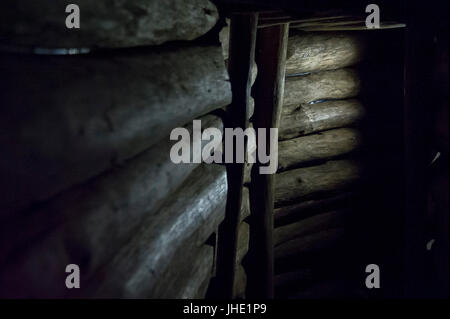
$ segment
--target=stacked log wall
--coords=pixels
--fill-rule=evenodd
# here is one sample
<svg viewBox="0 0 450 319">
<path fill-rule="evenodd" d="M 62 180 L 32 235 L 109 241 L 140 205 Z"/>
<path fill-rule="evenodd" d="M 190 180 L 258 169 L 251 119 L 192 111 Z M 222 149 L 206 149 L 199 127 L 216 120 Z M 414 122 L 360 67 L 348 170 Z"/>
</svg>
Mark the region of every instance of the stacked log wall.
<svg viewBox="0 0 450 319">
<path fill-rule="evenodd" d="M 82 32 L 69 32 L 64 23 L 66 14 L 61 2 L 35 1 L 31 7 L 26 0 L 1 2 L 0 17 L 12 23 L 1 24 L 0 34 L 17 53 L 1 53 L 0 68 L 3 75 L 0 112 L 1 142 L 0 180 L 2 195 L 0 202 L 1 237 L 0 244 L 0 296 L 5 297 L 39 298 L 47 297 L 204 298 L 215 269 L 215 240 L 211 240 L 224 216 L 227 194 L 227 180 L 225 167 L 213 164 L 186 163 L 174 164 L 169 157 L 173 142 L 169 137 L 171 129 L 185 126 L 192 136 L 192 120 L 202 119 L 202 128 L 213 127 L 223 130 L 222 119 L 213 113 L 231 103 L 231 89 L 221 48 L 217 43 L 218 33 L 214 33 L 215 41 L 197 39 L 210 31 L 220 21 L 216 6 L 207 0 L 167 1 L 128 1 L 126 6 L 120 3 L 112 5 L 106 1 L 82 1 L 78 3 L 83 15 Z M 81 289 L 66 288 L 66 267 L 69 263 L 79 265 L 81 273 Z M 36 55 L 31 53 L 68 53 L 60 48 L 88 48 L 71 52 L 92 52 L 72 56 Z"/>
<path fill-rule="evenodd" d="M 314 297 L 314 285 L 334 278 L 323 263 L 333 263 L 336 272 L 342 269 L 341 261 L 335 260 L 340 252 L 345 253 L 346 226 L 352 215 L 352 200 L 358 198 L 357 191 L 364 167 L 356 154 L 364 141 L 358 126 L 366 114 L 365 108 L 358 99 L 361 89 L 361 83 L 357 64 L 363 59 L 366 48 L 364 39 L 360 34 L 329 32 L 300 32 L 292 30 L 289 36 L 283 109 L 281 118 L 279 134 L 278 171 L 275 177 L 274 245 L 275 259 L 275 297 L 294 297 L 298 295 L 310 295 Z M 337 276 L 346 276 L 340 272 Z"/>
</svg>

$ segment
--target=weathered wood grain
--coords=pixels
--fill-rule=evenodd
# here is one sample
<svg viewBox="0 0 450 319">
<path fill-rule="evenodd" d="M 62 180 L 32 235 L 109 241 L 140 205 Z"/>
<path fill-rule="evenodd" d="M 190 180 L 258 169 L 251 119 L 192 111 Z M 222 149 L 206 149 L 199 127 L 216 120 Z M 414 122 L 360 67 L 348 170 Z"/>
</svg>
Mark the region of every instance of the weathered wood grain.
<svg viewBox="0 0 450 319">
<path fill-rule="evenodd" d="M 297 106 L 304 103 L 308 103 L 319 100 L 326 99 L 342 99 L 354 97 L 360 92 L 360 79 L 357 71 L 350 69 L 339 69 L 337 70 L 323 71 L 302 76 L 292 77 L 286 78 L 283 106 L 283 113 L 288 112 Z"/>
<path fill-rule="evenodd" d="M 361 133 L 357 130 L 348 128 L 341 128 L 322 132 L 317 134 L 300 137 L 280 142 L 279 145 L 278 160 L 279 170 L 285 170 L 294 166 L 318 160 L 330 159 L 331 158 L 349 153 L 356 149 L 361 145 L 362 139 Z"/>
<path fill-rule="evenodd" d="M 4 263 L 9 257 L 9 253 L 40 235 L 52 230 L 54 239 L 64 242 L 68 250 L 71 246 L 82 247 L 89 259 L 90 266 L 83 266 L 86 273 L 91 271 L 90 267 L 97 265 L 109 254 L 113 253 L 117 245 L 126 238 L 133 228 L 137 226 L 146 214 L 158 208 L 169 193 L 175 190 L 199 164 L 195 163 L 177 164 L 173 163 L 170 158 L 170 150 L 175 141 L 169 141 L 168 137 L 153 147 L 125 163 L 120 167 L 60 194 L 44 205 L 27 213 L 26 218 L 13 220 L 0 226 L 0 264 Z M 208 115 L 200 119 L 205 127 L 213 127 L 223 130 L 222 120 L 218 116 Z M 107 248 L 96 244 L 102 241 L 107 236 L 110 244 Z M 38 254 L 31 253 L 26 259 L 40 258 Z M 185 126 L 192 136 L 192 123 Z M 67 252 L 73 260 L 78 255 Z M 192 142 L 200 142 L 197 138 Z M 203 146 L 208 142 L 202 141 Z"/>
<path fill-rule="evenodd" d="M 323 231 L 332 228 L 342 227 L 345 222 L 345 218 L 348 212 L 344 210 L 339 211 L 329 212 L 310 217 L 295 223 L 290 224 L 275 228 L 274 233 L 274 245 L 277 246 L 285 242 L 290 240 L 317 232 Z"/>
<path fill-rule="evenodd" d="M 5 79 L 0 96 L 0 152 L 2 156 L 0 163 L 0 188 L 2 195 L 0 202 L 1 215 L 29 207 L 34 203 L 46 200 L 57 193 L 103 172 L 138 154 L 168 135 L 171 130 L 230 102 L 231 91 L 220 48 L 215 46 L 188 46 L 181 48 L 167 47 L 140 51 L 135 54 L 120 54 L 106 57 L 99 55 L 71 57 L 1 56 L 0 71 Z"/>
<path fill-rule="evenodd" d="M 360 121 L 365 116 L 365 111 L 362 105 L 355 99 L 343 100 L 329 101 L 313 104 L 303 104 L 297 107 L 290 112 L 282 114 L 279 135 L 279 139 L 284 140 L 293 138 L 299 136 L 336 128 L 354 125 Z"/>
<path fill-rule="evenodd" d="M 289 170 L 275 175 L 275 206 L 278 207 L 317 195 L 322 195 L 338 191 L 342 191 L 347 189 L 353 185 L 360 179 L 363 170 L 358 162 L 350 160 L 337 160 L 335 161 L 329 161 L 324 164 L 291 170 Z"/>
<path fill-rule="evenodd" d="M 197 165 L 191 164 L 173 164 L 169 159 L 169 147 L 157 144 L 154 149 L 131 161 L 125 167 L 61 196 L 27 221 L 27 230 L 38 231 L 31 227 L 40 225 L 55 228 L 49 233 L 35 241 L 24 250 L 21 246 L 5 247 L 9 252 L 13 247 L 18 255 L 2 260 L 7 262 L 0 272 L 0 278 L 3 294 L 11 286 L 18 290 L 14 294 L 21 296 L 47 294 L 51 296 L 60 296 L 65 289 L 60 285 L 58 280 L 64 280 L 64 267 L 70 263 L 77 263 L 82 269 L 84 278 L 88 278 L 100 265 L 113 256 L 128 239 L 145 218 L 157 216 L 161 206 L 166 197 L 180 185 Z M 203 186 L 211 188 L 212 193 L 204 196 L 210 196 L 209 201 L 200 196 L 207 190 L 199 191 L 191 200 L 199 200 L 199 204 L 206 205 L 221 196 L 226 197 L 226 179 L 223 166 L 220 171 L 211 173 L 220 174 L 220 182 L 225 180 L 224 185 L 211 183 Z M 190 179 L 192 189 L 204 180 L 206 184 L 209 178 L 208 170 L 202 170 L 202 178 L 198 181 Z M 29 243 L 35 236 L 19 233 L 19 239 L 28 239 Z M 42 269 L 47 268 L 53 271 L 40 274 L 29 269 Z M 185 195 L 177 195 L 179 206 Z M 15 231 L 22 229 L 16 225 L 11 229 Z M 60 221 L 55 226 L 52 217 Z M 22 286 L 26 282 L 34 283 Z M 186 227 L 190 224 L 185 221 Z M 182 208 L 176 208 L 181 212 Z M 186 219 L 191 215 L 185 215 Z M 189 207 L 188 203 L 183 204 Z"/>
<path fill-rule="evenodd" d="M 184 263 L 185 269 L 181 272 L 182 267 L 174 267 L 170 265 L 173 275 L 163 277 L 165 289 L 161 289 L 161 293 L 156 298 L 171 299 L 202 299 L 204 298 L 210 281 L 214 255 L 214 247 L 206 245 L 202 245 L 197 252 L 193 254 L 192 263 Z"/>
<path fill-rule="evenodd" d="M 158 45 L 168 41 L 181 40 L 192 40 L 204 34 L 214 26 L 218 19 L 218 13 L 216 7 L 208 0 L 132 0 L 128 1 L 82 0 L 75 1 L 80 9 L 80 29 L 68 29 L 65 22 L 68 15 L 65 8 L 70 2 L 59 0 L 15 0 L 0 2 L 0 19 L 2 23 L 0 29 L 0 38 L 6 43 L 25 46 L 49 48 L 55 48 L 128 47 L 146 45 Z"/>
<path fill-rule="evenodd" d="M 322 32 L 298 32 L 293 34 L 289 38 L 286 66 L 286 74 L 292 74 L 337 69 L 347 67 L 355 64 L 359 62 L 363 59 L 365 48 L 363 36 L 352 33 Z"/>
<path fill-rule="evenodd" d="M 94 295 L 98 297 L 107 297 L 112 296 L 124 298 L 165 297 L 167 286 L 165 273 L 167 272 L 168 267 L 175 272 L 179 271 L 173 264 L 176 258 L 180 264 L 184 264 L 195 261 L 189 255 L 190 245 L 201 246 L 214 231 L 225 216 L 225 209 L 227 189 L 226 172 L 224 166 L 214 165 L 203 165 L 196 169 L 186 181 L 165 203 L 156 213 L 150 214 L 133 237 L 130 242 L 125 245 L 103 271 L 104 279 L 95 291 Z M 212 272 L 212 256 L 211 265 L 208 272 Z M 174 291 L 178 287 L 174 286 Z"/>
</svg>

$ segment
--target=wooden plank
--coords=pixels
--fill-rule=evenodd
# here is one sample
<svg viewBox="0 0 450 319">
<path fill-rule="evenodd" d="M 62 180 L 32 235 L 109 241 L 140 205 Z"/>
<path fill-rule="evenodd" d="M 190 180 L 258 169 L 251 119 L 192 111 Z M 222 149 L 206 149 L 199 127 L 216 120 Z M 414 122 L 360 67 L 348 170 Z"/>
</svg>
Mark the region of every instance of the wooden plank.
<svg viewBox="0 0 450 319">
<path fill-rule="evenodd" d="M 115 248 L 125 239 L 147 214 L 156 210 L 170 193 L 176 190 L 200 163 L 174 164 L 170 158 L 170 150 L 175 141 L 170 142 L 168 137 L 161 141 L 142 154 L 124 163 L 121 167 L 62 193 L 37 209 L 27 212 L 26 218 L 14 220 L 0 225 L 0 265 L 8 260 L 11 254 L 20 247 L 51 231 L 52 238 L 66 242 L 67 253 L 74 259 L 89 258 L 89 266 L 84 266 L 84 272 L 89 273 L 93 270 L 89 267 L 96 267 L 113 253 Z M 200 119 L 205 127 L 213 127 L 223 130 L 222 120 L 218 116 L 208 115 Z M 77 257 L 70 251 L 70 247 L 77 247 L 86 254 Z M 106 247 L 97 244 L 102 241 L 106 235 L 110 244 Z M 192 123 L 185 126 L 192 137 Z M 39 258 L 38 254 L 32 253 L 27 259 Z M 200 143 L 200 137 L 193 137 L 193 143 Z M 202 141 L 202 147 L 208 142 Z"/>
<path fill-rule="evenodd" d="M 326 32 L 335 31 L 371 31 L 391 29 L 405 28 L 406 24 L 402 23 L 390 22 L 380 22 L 380 28 L 367 28 L 365 21 L 359 23 L 355 22 L 354 24 L 353 22 L 343 25 L 328 25 L 306 26 L 300 26 L 296 27 L 296 29 L 309 32 L 326 31 Z"/>
<path fill-rule="evenodd" d="M 128 159 L 147 149 L 168 135 L 171 130 L 229 103 L 231 99 L 231 89 L 219 46 L 197 46 L 187 45 L 182 47 L 166 46 L 155 49 L 143 49 L 133 54 L 123 52 L 71 57 L 42 57 L 23 55 L 1 55 L 0 73 L 9 80 L 4 82 L 0 97 L 0 153 L 4 156 L 0 164 L 0 219 L 6 219 L 5 214 L 11 216 L 15 212 L 46 200 L 60 192 L 121 164 Z"/>
<path fill-rule="evenodd" d="M 266 154 L 270 154 L 273 149 L 273 142 L 270 138 L 270 128 L 279 128 L 284 89 L 285 66 L 289 24 L 262 29 L 258 31 L 256 62 L 259 67 L 259 75 L 256 81 L 254 95 L 256 107 L 253 121 L 255 129 L 266 128 L 265 140 L 268 141 L 267 145 Z M 272 240 L 273 224 L 273 206 L 274 202 L 273 185 L 273 175 L 259 175 L 259 169 L 262 164 L 258 162 L 253 166 L 251 189 L 250 188 L 252 228 L 249 256 L 248 285 L 249 298 L 273 298 L 273 244 Z M 257 135 L 258 140 L 264 137 Z"/>
<path fill-rule="evenodd" d="M 227 109 L 228 115 L 226 125 L 227 128 L 240 128 L 244 129 L 248 126 L 249 110 L 249 102 L 255 51 L 256 31 L 256 27 L 258 19 L 258 15 L 254 13 L 247 13 L 245 14 L 235 14 L 231 16 L 230 31 L 230 55 L 228 67 L 233 96 L 231 105 Z M 244 170 L 244 163 L 233 163 L 227 165 L 228 183 L 229 188 L 225 221 L 219 226 L 219 235 L 216 286 L 214 289 L 217 297 L 226 298 L 231 298 L 233 294 L 233 287 L 234 281 L 238 231 L 240 216 L 242 191 Z"/>
<path fill-rule="evenodd" d="M 290 17 L 280 17 L 276 19 L 271 19 L 263 20 L 259 25 L 258 23 L 258 28 L 263 28 L 276 26 L 282 24 L 290 23 L 291 24 L 310 22 L 317 21 L 326 21 L 332 19 L 346 19 L 350 16 L 337 16 L 325 17 L 303 18 L 298 18 L 292 17 L 288 16 Z"/>
</svg>

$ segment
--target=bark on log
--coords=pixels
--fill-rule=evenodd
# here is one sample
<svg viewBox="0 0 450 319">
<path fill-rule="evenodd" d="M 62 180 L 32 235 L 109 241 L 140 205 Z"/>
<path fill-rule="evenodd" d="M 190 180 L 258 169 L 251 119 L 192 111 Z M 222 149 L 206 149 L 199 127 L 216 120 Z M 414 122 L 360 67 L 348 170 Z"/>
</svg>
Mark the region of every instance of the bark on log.
<svg viewBox="0 0 450 319">
<path fill-rule="evenodd" d="M 331 228 L 335 228 L 344 226 L 346 216 L 348 212 L 344 210 L 342 211 L 330 212 L 317 215 L 292 224 L 287 225 L 275 228 L 274 233 L 274 245 L 277 246 L 295 238 L 301 237 L 307 235 L 317 232 L 323 231 Z"/>
<path fill-rule="evenodd" d="M 329 101 L 313 104 L 302 104 L 290 113 L 284 113 L 281 118 L 280 130 L 279 135 L 279 140 L 284 140 L 293 138 L 299 136 L 326 130 L 353 125 L 362 119 L 364 115 L 364 107 L 356 100 L 350 99 L 346 100 Z"/>
<path fill-rule="evenodd" d="M 143 0 L 119 1 L 102 1 L 80 0 L 76 2 L 80 10 L 80 29 L 68 29 L 65 22 L 70 13 L 66 13 L 67 1 L 41 0 L 15 0 L 13 1 L 1 1 L 0 6 L 0 19 L 2 23 L 0 29 L 0 38 L 8 44 L 44 48 L 80 48 L 103 47 L 128 47 L 146 45 L 158 45 L 168 41 L 181 40 L 192 40 L 204 34 L 214 26 L 218 19 L 218 13 L 216 7 L 209 0 Z"/>
<path fill-rule="evenodd" d="M 0 153 L 5 155 L 0 162 L 0 188 L 2 195 L 0 202 L 0 212 L 4 213 L 29 207 L 32 203 L 45 200 L 65 189 L 111 168 L 117 164 L 140 153 L 167 135 L 173 128 L 181 126 L 195 118 L 231 102 L 231 90 L 219 47 L 205 47 L 163 48 L 142 51 L 136 54 L 120 55 L 106 58 L 101 55 L 66 57 L 3 56 L 0 71 L 8 81 L 4 82 L 0 98 Z"/>
<path fill-rule="evenodd" d="M 361 61 L 364 55 L 365 45 L 363 38 L 357 34 L 347 33 L 324 32 L 306 33 L 297 33 L 289 37 L 286 66 L 286 73 L 291 74 L 339 69 L 353 65 Z"/>
<path fill-rule="evenodd" d="M 178 262 L 181 267 L 189 263 L 188 258 L 191 244 L 195 247 L 201 246 L 214 231 L 225 216 L 225 209 L 227 188 L 226 172 L 224 166 L 214 165 L 203 165 L 196 169 L 181 187 L 171 196 L 167 200 L 157 213 L 150 215 L 129 243 L 121 249 L 111 262 L 102 271 L 104 279 L 96 289 L 94 295 L 98 297 L 108 297 L 112 296 L 121 298 L 166 297 L 167 281 L 171 271 L 177 272 L 179 268 L 173 262 Z M 212 273 L 212 257 L 209 272 Z"/>
<path fill-rule="evenodd" d="M 53 239 L 65 241 L 70 259 L 85 258 L 70 251 L 70 247 L 81 247 L 91 255 L 89 265 L 84 265 L 84 271 L 88 273 L 109 255 L 113 253 L 117 245 L 128 236 L 134 227 L 138 226 L 145 214 L 153 211 L 161 205 L 169 193 L 175 191 L 199 164 L 195 163 L 177 164 L 173 163 L 170 158 L 170 150 L 175 141 L 169 141 L 167 137 L 143 153 L 128 161 L 122 166 L 76 187 L 64 192 L 36 210 L 29 212 L 26 217 L 2 224 L 0 230 L 0 264 L 7 260 L 11 251 L 22 245 L 51 230 Z M 218 116 L 209 115 L 200 118 L 204 128 L 213 127 L 223 130 L 222 120 Z M 108 236 L 109 246 L 96 245 Z M 185 126 L 192 137 L 192 123 Z M 27 259 L 39 258 L 39 254 L 32 253 Z M 203 147 L 208 141 L 202 141 Z M 46 249 L 44 244 L 41 249 Z"/>
<path fill-rule="evenodd" d="M 144 233 L 147 237 L 143 254 L 153 249 L 161 250 L 169 241 L 162 233 L 172 226 L 176 227 L 169 231 L 172 240 L 179 240 L 204 221 L 210 223 L 204 225 L 199 235 L 199 242 L 204 241 L 213 232 L 223 217 L 227 187 L 225 167 L 200 167 L 186 180 L 185 185 L 178 190 L 173 197 L 176 201 L 171 200 L 171 205 L 165 204 L 164 208 L 158 208 L 170 190 L 178 185 L 186 178 L 184 170 L 190 171 L 190 167 L 176 169 L 175 164 L 159 166 L 147 163 L 150 159 L 146 156 L 147 162 L 145 167 L 142 163 L 134 165 L 131 171 L 121 173 L 87 188 L 82 188 L 80 192 L 72 195 L 63 207 L 64 198 L 53 208 L 66 207 L 70 215 L 84 213 L 62 225 L 20 253 L 17 257 L 10 259 L 0 274 L 1 290 L 0 294 L 10 294 L 20 296 L 35 296 L 44 295 L 50 297 L 60 296 L 66 292 L 65 288 L 58 283 L 65 278 L 64 268 L 67 264 L 74 263 L 80 266 L 83 278 L 89 278 L 100 265 L 111 258 L 128 239 L 146 217 L 147 230 L 152 234 Z M 152 183 L 152 177 L 161 177 L 161 185 Z M 38 273 L 32 269 L 49 269 L 53 271 Z M 152 199 L 152 190 L 159 198 Z M 148 239 L 154 239 L 151 247 Z M 193 219 L 192 214 L 201 214 Z M 170 250 L 162 251 L 169 255 Z M 163 152 L 164 156 L 168 156 L 168 152 Z"/>
<path fill-rule="evenodd" d="M 360 92 L 360 79 L 358 74 L 355 70 L 349 69 L 338 69 L 340 70 L 323 71 L 303 76 L 293 77 L 286 78 L 283 105 L 283 112 L 285 113 L 297 107 L 298 105 L 324 99 L 342 99 L 354 97 Z"/>
<path fill-rule="evenodd" d="M 283 259 L 295 256 L 297 257 L 301 255 L 317 251 L 329 249 L 335 246 L 340 242 L 342 242 L 344 235 L 344 230 L 337 228 L 323 231 L 313 234 L 291 240 L 284 243 L 276 247 L 274 251 L 275 253 L 275 259 Z"/>
<path fill-rule="evenodd" d="M 297 138 L 285 141 L 279 142 L 278 164 L 279 170 L 285 170 L 294 166 L 318 160 L 330 159 L 337 156 L 346 154 L 351 152 L 358 148 L 361 144 L 361 136 L 360 132 L 354 129 L 346 128 L 341 128 L 307 136 Z"/>
<path fill-rule="evenodd" d="M 298 221 L 312 216 L 321 212 L 325 212 L 346 207 L 349 207 L 358 200 L 357 194 L 353 193 L 346 193 L 322 199 L 315 199 L 302 202 L 289 206 L 280 207 L 274 210 L 275 227 L 277 227 Z"/>
<path fill-rule="evenodd" d="M 358 162 L 347 160 L 339 160 L 337 161 L 329 161 L 324 164 L 316 166 L 302 168 L 291 170 L 275 175 L 275 206 L 278 207 L 285 205 L 316 195 L 322 195 L 344 190 L 355 184 L 361 176 L 361 168 Z"/>
</svg>

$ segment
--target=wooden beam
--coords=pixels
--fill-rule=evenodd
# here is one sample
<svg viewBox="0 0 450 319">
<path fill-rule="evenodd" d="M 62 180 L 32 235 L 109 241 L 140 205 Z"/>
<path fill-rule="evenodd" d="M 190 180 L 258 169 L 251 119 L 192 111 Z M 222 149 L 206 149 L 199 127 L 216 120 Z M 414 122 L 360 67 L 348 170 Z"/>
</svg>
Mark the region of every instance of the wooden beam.
<svg viewBox="0 0 450 319">
<path fill-rule="evenodd" d="M 266 154 L 270 154 L 274 140 L 270 141 L 270 128 L 278 128 L 282 109 L 284 88 L 285 66 L 289 24 L 283 24 L 258 31 L 256 57 L 256 62 L 259 67 L 259 74 L 256 81 L 254 94 L 255 104 L 254 125 L 255 129 L 266 128 L 266 136 L 257 135 L 257 139 L 266 138 L 267 144 Z M 261 165 L 258 159 L 252 170 L 252 180 L 250 189 L 251 205 L 251 229 L 250 236 L 249 264 L 248 298 L 273 298 L 273 210 L 274 204 L 273 175 L 259 175 L 259 169 Z"/>
<path fill-rule="evenodd" d="M 258 15 L 257 13 L 244 13 L 231 15 L 230 32 L 229 65 L 228 69 L 229 71 L 232 90 L 232 102 L 228 109 L 228 114 L 226 124 L 226 128 L 240 128 L 245 129 L 248 124 L 249 104 L 252 70 L 254 62 L 256 34 Z M 222 298 L 232 298 L 235 273 L 235 265 L 237 245 L 237 235 L 240 218 L 240 214 L 244 171 L 244 163 L 233 163 L 227 165 L 228 182 L 229 188 L 226 211 L 226 216 L 224 221 L 219 228 L 219 233 L 217 269 L 217 280 L 214 294 Z"/>
</svg>

